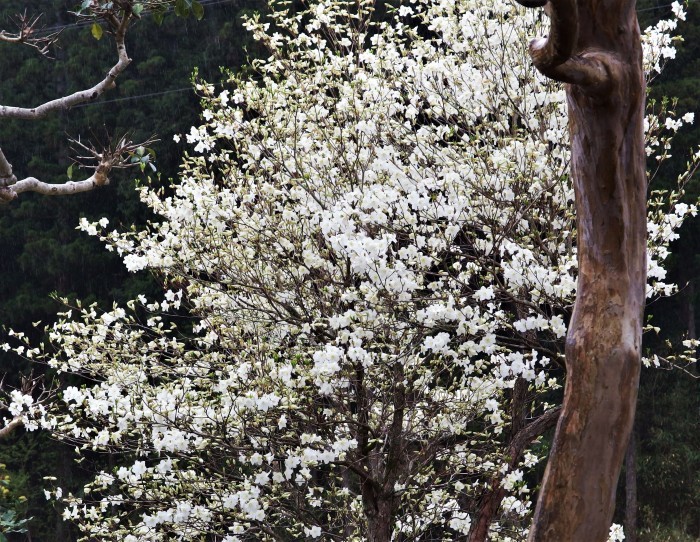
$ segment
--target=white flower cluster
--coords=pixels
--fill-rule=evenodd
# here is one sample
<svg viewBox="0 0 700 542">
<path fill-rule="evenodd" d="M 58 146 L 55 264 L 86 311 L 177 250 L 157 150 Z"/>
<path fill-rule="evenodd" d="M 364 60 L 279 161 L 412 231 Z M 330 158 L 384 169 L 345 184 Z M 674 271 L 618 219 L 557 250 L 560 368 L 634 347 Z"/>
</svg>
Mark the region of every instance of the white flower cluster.
<svg viewBox="0 0 700 542">
<path fill-rule="evenodd" d="M 576 284 L 576 252 L 564 92 L 533 70 L 524 43 L 543 32 L 538 11 L 521 11 L 505 0 L 411 0 L 378 23 L 371 1 L 316 0 L 301 14 L 277 5 L 272 26 L 253 18 L 246 25 L 271 53 L 254 64 L 259 79 L 232 77 L 225 91 L 200 83 L 205 104 L 204 123 L 184 136 L 194 148 L 173 196 L 143 188 L 142 198 L 162 220 L 138 233 L 104 232 L 102 238 L 123 257 L 128 270 L 154 269 L 165 279 L 167 291 L 161 301 L 137 300 L 102 314 L 92 306 L 67 315 L 50 330 L 56 353 L 47 360 L 55 369 L 87 375 L 93 383 L 67 389 L 42 424 L 85 450 L 108 450 L 124 458 L 114 471 L 97 475 L 83 497 L 64 495 L 66 518 L 78 523 L 87 538 L 118 541 L 213 540 L 364 540 L 390 518 L 394 531 L 409 539 L 463 537 L 479 522 L 490 524 L 492 540 L 515 540 L 525 532 L 531 508 L 524 474 L 539 460 L 533 453 L 511 448 L 519 427 L 550 410 L 542 396 L 561 385 L 557 370 Z M 675 201 L 671 211 L 659 203 L 650 216 L 650 275 L 658 292 L 667 245 L 692 207 Z M 653 67 L 664 57 L 669 24 L 646 41 Z M 106 231 L 107 222 L 79 226 L 90 234 Z M 500 496 L 493 511 L 482 504 Z"/>
</svg>

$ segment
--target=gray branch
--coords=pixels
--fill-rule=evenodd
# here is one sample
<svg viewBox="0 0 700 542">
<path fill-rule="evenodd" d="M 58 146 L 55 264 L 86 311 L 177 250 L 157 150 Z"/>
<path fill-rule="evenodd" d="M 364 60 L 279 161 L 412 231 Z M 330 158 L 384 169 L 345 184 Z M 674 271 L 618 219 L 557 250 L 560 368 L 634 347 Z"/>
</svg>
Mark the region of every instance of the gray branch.
<svg viewBox="0 0 700 542">
<path fill-rule="evenodd" d="M 115 87 L 115 80 L 127 67 L 131 61 L 127 54 L 125 42 L 125 34 L 132 17 L 131 13 L 125 13 L 120 20 L 115 17 L 107 19 L 114 31 L 114 37 L 117 50 L 118 59 L 102 80 L 91 88 L 79 91 L 67 96 L 51 100 L 33 108 L 26 108 L 0 105 L 0 118 L 35 119 L 39 119 L 54 111 L 68 109 L 79 104 L 94 100 L 110 89 Z"/>
<path fill-rule="evenodd" d="M 8 437 L 18 428 L 23 426 L 23 420 L 19 417 L 15 417 L 7 423 L 4 427 L 0 429 L 0 440 L 4 439 Z"/>
</svg>

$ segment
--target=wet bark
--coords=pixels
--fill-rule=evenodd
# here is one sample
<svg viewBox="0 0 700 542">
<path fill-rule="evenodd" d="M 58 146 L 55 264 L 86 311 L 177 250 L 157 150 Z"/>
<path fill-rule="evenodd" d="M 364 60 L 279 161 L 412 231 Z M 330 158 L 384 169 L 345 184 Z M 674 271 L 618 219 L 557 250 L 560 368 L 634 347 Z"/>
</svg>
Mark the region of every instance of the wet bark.
<svg viewBox="0 0 700 542">
<path fill-rule="evenodd" d="M 567 378 L 564 402 L 528 540 L 532 542 L 605 542 L 612 519 L 616 486 L 632 426 L 638 390 L 642 322 L 646 277 L 646 181 L 643 124 L 645 90 L 639 29 L 633 0 L 550 0 L 548 8 L 553 23 L 548 40 L 534 40 L 529 49 L 535 65 L 543 74 L 567 84 L 572 161 L 571 170 L 576 200 L 579 271 L 577 297 L 566 341 Z"/>
</svg>

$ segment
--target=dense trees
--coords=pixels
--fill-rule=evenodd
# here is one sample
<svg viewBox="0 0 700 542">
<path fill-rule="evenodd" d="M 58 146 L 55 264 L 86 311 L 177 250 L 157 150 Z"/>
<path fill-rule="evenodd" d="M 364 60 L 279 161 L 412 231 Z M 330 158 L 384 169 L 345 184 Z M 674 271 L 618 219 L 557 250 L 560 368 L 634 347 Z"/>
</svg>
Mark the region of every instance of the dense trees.
<svg viewBox="0 0 700 542">
<path fill-rule="evenodd" d="M 0 124 L 0 139 L 18 177 L 32 176 L 54 182 L 68 182 L 66 171 L 71 162 L 70 138 L 105 141 L 108 134 L 130 134 L 135 142 L 159 133 L 162 140 L 154 145 L 159 173 L 165 178 L 176 174 L 180 151 L 170 135 L 198 121 L 198 99 L 190 83 L 193 66 L 212 81 L 220 78 L 220 65 L 240 66 L 256 48 L 241 26 L 240 13 L 254 9 L 255 3 L 219 2 L 206 6 L 206 19 L 176 17 L 171 11 L 159 25 L 147 15 L 131 28 L 126 40 L 132 62 L 119 81 L 117 87 L 96 101 L 31 122 L 5 119 Z M 40 330 L 31 323 L 52 321 L 61 305 L 50 297 L 52 292 L 106 304 L 116 299 L 125 301 L 138 293 L 155 292 L 153 280 L 147 274 L 129 275 L 117 257 L 101 249 L 99 244 L 75 229 L 81 215 L 96 218 L 107 215 L 114 225 L 141 224 L 148 218 L 133 189 L 139 178 L 145 178 L 138 170 L 113 171 L 111 184 L 97 191 L 66 198 L 51 198 L 28 193 L 0 209 L 0 324 L 4 332 L 9 327 L 40 337 Z M 2 43 L 0 93 L 5 104 L 31 106 L 83 87 L 105 71 L 114 56 L 113 44 L 106 33 L 99 42 L 90 34 L 91 21 L 77 21 L 67 12 L 77 6 L 75 2 L 7 1 L 0 6 L 0 21 L 5 22 L 19 12 L 43 14 L 40 24 L 47 25 L 40 33 L 62 30 L 59 45 L 48 59 L 27 47 Z M 0 444 L 0 463 L 7 464 L 11 491 L 0 507 L 16 506 L 24 517 L 32 517 L 29 527 L 32 541 L 75 540 L 60 515 L 44 498 L 45 476 L 57 474 L 68 487 L 81 487 L 85 480 L 84 466 L 74 464 L 71 446 L 58 446 L 45 436 L 19 433 Z M 11 353 L 0 352 L 0 371 L 5 390 L 20 385 L 19 375 L 29 373 L 28 366 Z M 82 172 L 74 167 L 73 179 L 79 179 Z M 35 377 L 44 370 L 35 368 Z"/>
</svg>

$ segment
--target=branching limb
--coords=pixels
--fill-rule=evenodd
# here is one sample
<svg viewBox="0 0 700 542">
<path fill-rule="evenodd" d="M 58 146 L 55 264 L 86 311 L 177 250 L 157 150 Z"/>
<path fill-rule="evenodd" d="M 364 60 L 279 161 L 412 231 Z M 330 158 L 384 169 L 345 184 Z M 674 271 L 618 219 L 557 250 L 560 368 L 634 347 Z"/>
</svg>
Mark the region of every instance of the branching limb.
<svg viewBox="0 0 700 542">
<path fill-rule="evenodd" d="M 16 176 L 13 173 L 12 166 L 6 158 L 4 154 L 0 148 L 0 189 L 4 188 L 15 183 L 17 180 Z"/>
<path fill-rule="evenodd" d="M 140 160 L 133 161 L 133 157 L 139 155 L 139 150 L 157 140 L 153 138 L 141 143 L 134 143 L 123 137 L 114 145 L 100 151 L 93 146 L 89 146 L 78 140 L 71 141 L 74 147 L 79 149 L 86 154 L 77 157 L 76 161 L 84 165 L 86 161 L 94 161 L 96 165 L 86 167 L 94 169 L 94 173 L 86 179 L 79 181 L 54 184 L 43 182 L 34 177 L 28 177 L 4 186 L 0 186 L 0 201 L 7 202 L 17 198 L 19 194 L 26 192 L 36 192 L 44 195 L 55 196 L 70 195 L 90 191 L 110 183 L 108 176 L 112 170 L 140 166 Z M 11 167 L 0 150 L 0 172 L 2 172 L 3 162 L 8 166 L 11 174 Z"/>
<path fill-rule="evenodd" d="M 92 87 L 67 96 L 51 100 L 33 108 L 28 108 L 4 106 L 0 106 L 0 118 L 36 119 L 41 118 L 54 111 L 67 109 L 81 103 L 94 100 L 115 86 L 115 80 L 127 67 L 131 61 L 127 54 L 125 39 L 126 31 L 132 19 L 131 12 L 123 11 L 119 17 L 113 13 L 105 14 L 104 18 L 112 29 L 117 49 L 118 60 L 101 81 Z"/>
<path fill-rule="evenodd" d="M 546 39 L 538 38 L 531 41 L 529 51 L 535 67 L 544 75 L 557 81 L 589 87 L 601 92 L 608 87 L 611 78 L 605 63 L 611 60 L 607 54 L 600 52 L 584 52 L 576 51 L 579 33 L 579 22 L 577 0 L 515 0 L 520 4 L 527 7 L 541 7 L 547 4 L 547 12 L 551 20 L 550 33 Z"/>
<path fill-rule="evenodd" d="M 31 46 L 39 51 L 39 53 L 45 56 L 49 56 L 50 48 L 56 43 L 61 32 L 60 31 L 47 34 L 43 36 L 36 35 L 43 27 L 37 28 L 41 15 L 32 18 L 28 17 L 26 11 L 14 21 L 17 27 L 17 33 L 11 33 L 4 30 L 0 30 L 0 41 L 12 43 L 19 43 Z"/>
<path fill-rule="evenodd" d="M 51 388 L 46 388 L 43 383 L 44 376 L 34 377 L 33 372 L 26 376 L 21 376 L 21 385 L 19 389 L 22 394 L 32 396 L 41 383 L 41 392 L 34 404 L 44 403 L 55 394 L 55 389 Z M 7 422 L 4 427 L 0 428 L 0 440 L 7 438 L 13 434 L 16 429 L 24 426 L 24 418 L 20 415 L 16 415 Z M 0 409 L 8 409 L 8 405 L 0 401 Z M 4 384 L 0 382 L 0 389 Z"/>
</svg>

